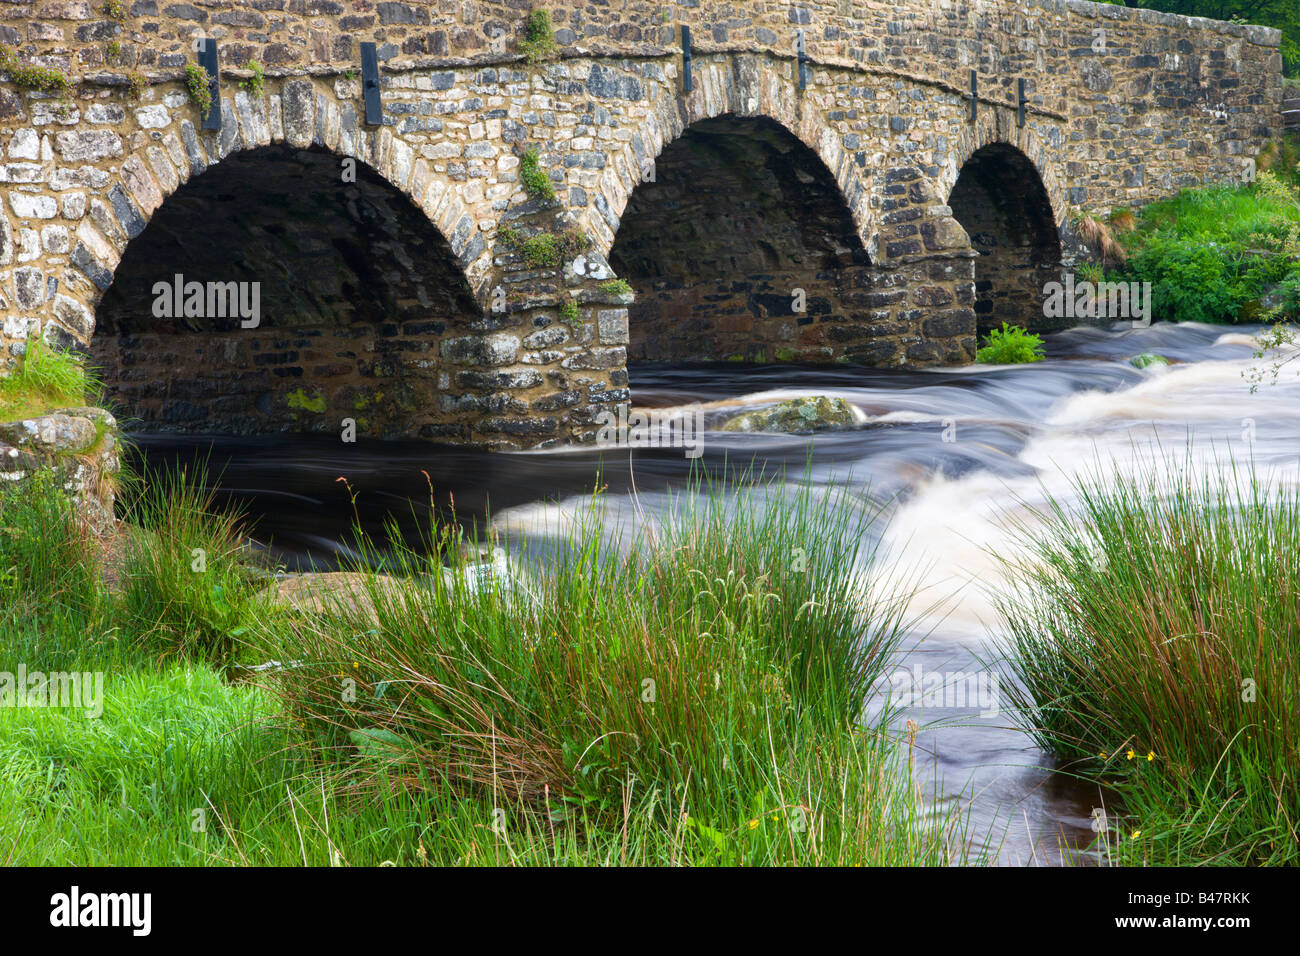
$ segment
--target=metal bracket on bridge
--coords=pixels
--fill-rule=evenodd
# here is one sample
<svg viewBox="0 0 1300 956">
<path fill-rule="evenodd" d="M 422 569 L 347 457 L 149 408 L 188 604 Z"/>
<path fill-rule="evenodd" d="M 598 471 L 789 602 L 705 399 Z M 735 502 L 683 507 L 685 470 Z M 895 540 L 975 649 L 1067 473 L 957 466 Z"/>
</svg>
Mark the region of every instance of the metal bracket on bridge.
<svg viewBox="0 0 1300 956">
<path fill-rule="evenodd" d="M 208 76 L 210 103 L 207 113 L 201 117 L 201 128 L 205 130 L 220 130 L 222 126 L 220 94 L 220 80 L 217 41 L 209 36 L 198 41 L 197 50 L 197 57 L 199 64 Z"/>
<path fill-rule="evenodd" d="M 805 38 L 803 29 L 797 29 L 798 81 L 798 88 L 805 91 L 807 84 L 807 68 L 808 58 L 806 54 L 805 43 Z"/>
<path fill-rule="evenodd" d="M 383 119 L 376 47 L 375 42 L 362 42 L 360 46 L 361 56 L 362 80 L 365 114 L 365 124 L 373 126 L 382 125 Z"/>
<path fill-rule="evenodd" d="M 683 88 L 686 93 L 690 93 L 693 87 L 692 82 L 691 64 L 692 58 L 689 26 L 681 24 L 681 37 L 683 64 Z"/>
<path fill-rule="evenodd" d="M 1017 85 L 1018 109 L 1018 127 L 1024 127 L 1026 119 L 1026 106 L 1028 102 L 1026 95 L 1024 78 L 1018 78 Z"/>
<path fill-rule="evenodd" d="M 978 78 L 977 71 L 973 69 L 970 72 L 970 100 L 969 121 L 973 124 L 977 121 L 978 101 Z"/>
</svg>

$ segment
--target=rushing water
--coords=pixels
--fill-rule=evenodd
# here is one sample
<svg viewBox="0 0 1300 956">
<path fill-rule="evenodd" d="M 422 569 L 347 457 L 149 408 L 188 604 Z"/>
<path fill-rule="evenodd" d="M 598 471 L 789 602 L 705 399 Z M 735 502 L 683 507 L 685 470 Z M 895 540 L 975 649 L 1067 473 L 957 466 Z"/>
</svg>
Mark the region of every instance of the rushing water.
<svg viewBox="0 0 1300 956">
<path fill-rule="evenodd" d="M 848 490 L 879 502 L 888 521 L 864 531 L 878 547 L 875 578 L 919 586 L 908 654 L 900 665 L 930 673 L 980 672 L 999 628 L 991 595 L 999 585 L 1000 561 L 1018 548 L 1007 518 L 1028 521 L 1049 496 L 1068 505 L 1074 500 L 1072 482 L 1089 474 L 1138 476 L 1153 457 L 1193 460 L 1198 468 L 1223 471 L 1250 463 L 1275 482 L 1296 482 L 1300 452 L 1300 380 L 1293 366 L 1252 394 L 1244 373 L 1262 363 L 1253 357 L 1256 328 L 1161 324 L 1143 330 L 1074 329 L 1047 337 L 1047 361 L 1022 367 L 884 371 L 850 368 L 641 366 L 631 369 L 634 398 L 640 406 L 671 408 L 701 403 L 708 429 L 743 411 L 786 397 L 820 395 L 843 398 L 862 412 L 860 427 L 811 437 L 707 432 L 700 463 L 717 476 L 750 466 L 793 482 Z M 492 454 L 433 447 L 420 442 L 346 444 L 330 437 L 217 438 L 135 437 L 150 462 L 203 457 L 220 476 L 220 493 L 238 499 L 257 522 L 256 536 L 290 567 L 331 567 L 346 554 L 354 510 L 343 476 L 356 494 L 356 515 L 373 532 L 390 512 L 408 529 L 428 519 L 428 509 L 509 529 L 513 541 L 544 542 L 552 539 L 601 479 L 616 524 L 626 529 L 646 520 L 688 481 L 692 462 L 679 449 L 595 450 Z M 915 760 L 929 772 L 940 799 L 968 807 L 972 839 L 991 842 L 1001 863 L 1021 864 L 1095 860 L 1091 816 L 1105 796 L 1061 773 L 1012 723 L 1004 707 L 983 717 L 979 708 L 911 708 L 898 716 L 921 724 Z M 1138 371 L 1126 360 L 1148 350 L 1175 364 Z"/>
</svg>

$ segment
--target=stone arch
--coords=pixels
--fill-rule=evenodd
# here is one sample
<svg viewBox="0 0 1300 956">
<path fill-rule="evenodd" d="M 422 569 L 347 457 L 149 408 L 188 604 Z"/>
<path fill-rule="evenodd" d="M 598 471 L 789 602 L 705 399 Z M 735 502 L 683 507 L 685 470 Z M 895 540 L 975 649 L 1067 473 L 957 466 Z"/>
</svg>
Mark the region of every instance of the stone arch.
<svg viewBox="0 0 1300 956">
<path fill-rule="evenodd" d="M 693 60 L 692 93 L 685 94 L 670 86 L 660 87 L 643 128 L 634 133 L 618 162 L 607 168 L 594 201 L 595 214 L 587 218 L 598 250 L 607 256 L 618 231 L 622 215 L 634 190 L 642 183 L 662 151 L 696 123 L 729 114 L 747 118 L 763 117 L 774 122 L 818 156 L 837 184 L 863 245 L 874 259 L 876 252 L 876 216 L 868 201 L 868 191 L 858 171 L 854 153 L 825 121 L 819 109 L 798 88 L 794 63 L 762 54 L 715 54 L 698 56 Z"/>
<path fill-rule="evenodd" d="M 209 132 L 199 129 L 195 112 L 175 84 L 152 88 L 141 105 L 102 103 L 89 106 L 70 129 L 57 131 L 56 188 L 81 197 L 82 207 L 70 213 L 65 192 L 63 210 L 68 238 L 64 256 L 28 267 L 48 293 L 30 307 L 29 329 L 41 328 L 47 338 L 66 347 L 87 347 L 94 330 L 95 311 L 130 243 L 143 232 L 164 202 L 193 179 L 247 151 L 274 146 L 328 151 L 341 162 L 350 158 L 405 196 L 447 240 L 481 309 L 490 298 L 492 256 L 476 222 L 452 182 L 438 175 L 391 127 L 365 128 L 359 116 L 359 84 L 341 77 L 332 83 L 305 79 L 267 80 L 264 93 L 254 96 L 243 90 L 221 100 L 222 130 Z"/>
<path fill-rule="evenodd" d="M 947 192 L 952 215 L 969 234 L 972 249 L 978 254 L 975 264 L 975 312 L 979 333 L 999 326 L 1004 321 L 1031 329 L 1047 329 L 1042 310 L 1042 288 L 1048 282 L 1060 280 L 1062 264 L 1061 234 L 1065 224 L 1058 217 L 1050 191 L 1039 172 L 1041 162 L 1012 142 L 992 138 L 967 154 Z"/>
<path fill-rule="evenodd" d="M 275 144 L 236 151 L 171 193 L 127 246 L 99 303 L 89 355 L 118 411 L 152 429 L 224 432 L 337 431 L 349 417 L 363 437 L 413 437 L 445 423 L 454 408 L 440 408 L 439 378 L 451 374 L 439 351 L 443 338 L 465 332 L 482 314 L 447 240 L 392 182 L 360 163 L 341 176 L 339 156 L 318 147 L 301 149 Z"/>
<path fill-rule="evenodd" d="M 829 337 L 849 329 L 850 298 L 866 296 L 871 262 L 862 219 L 868 207 L 853 159 L 809 99 L 798 92 L 791 64 L 759 56 L 712 56 L 696 59 L 691 94 L 659 96 L 641 140 L 635 135 L 628 149 L 637 159 L 634 176 L 608 175 L 595 207 L 600 219 L 593 231 L 613 270 L 632 283 L 637 295 L 629 310 L 629 360 L 831 360 L 853 336 Z M 714 184 L 692 190 L 692 182 Z"/>
</svg>

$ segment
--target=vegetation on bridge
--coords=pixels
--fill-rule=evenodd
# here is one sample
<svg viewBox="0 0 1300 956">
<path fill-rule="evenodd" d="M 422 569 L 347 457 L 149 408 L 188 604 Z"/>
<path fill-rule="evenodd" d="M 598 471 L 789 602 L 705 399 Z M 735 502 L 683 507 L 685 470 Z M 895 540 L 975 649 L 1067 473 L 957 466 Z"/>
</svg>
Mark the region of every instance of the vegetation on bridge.
<svg viewBox="0 0 1300 956">
<path fill-rule="evenodd" d="M 1105 0 L 1119 5 L 1153 9 L 1176 14 L 1274 27 L 1282 31 L 1281 51 L 1285 76 L 1291 77 L 1300 76 L 1300 0 Z"/>
</svg>

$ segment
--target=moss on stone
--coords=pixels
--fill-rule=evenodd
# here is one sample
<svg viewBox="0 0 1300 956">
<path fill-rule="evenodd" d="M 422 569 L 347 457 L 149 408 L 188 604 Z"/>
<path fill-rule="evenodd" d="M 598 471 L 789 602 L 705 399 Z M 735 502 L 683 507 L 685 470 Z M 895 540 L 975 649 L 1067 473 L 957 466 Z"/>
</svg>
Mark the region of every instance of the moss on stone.
<svg viewBox="0 0 1300 956">
<path fill-rule="evenodd" d="M 305 391 L 300 388 L 288 394 L 286 401 L 289 408 L 307 411 L 317 414 L 323 414 L 326 410 L 327 404 L 324 394 L 317 391 L 314 397 L 308 397 Z"/>
<path fill-rule="evenodd" d="M 742 414 L 727 421 L 722 427 L 722 431 L 804 433 L 845 428 L 857 423 L 852 409 L 843 399 L 815 396 L 784 401 L 770 407 Z"/>
</svg>

